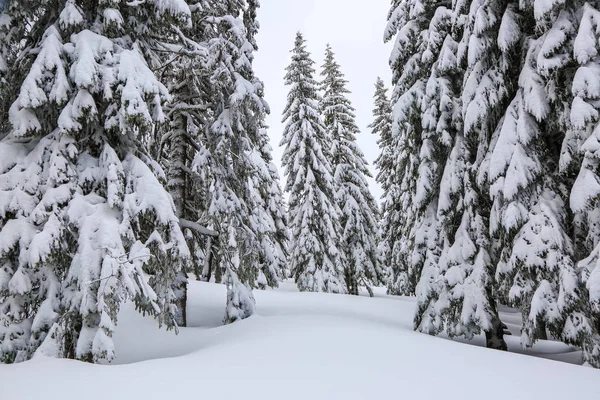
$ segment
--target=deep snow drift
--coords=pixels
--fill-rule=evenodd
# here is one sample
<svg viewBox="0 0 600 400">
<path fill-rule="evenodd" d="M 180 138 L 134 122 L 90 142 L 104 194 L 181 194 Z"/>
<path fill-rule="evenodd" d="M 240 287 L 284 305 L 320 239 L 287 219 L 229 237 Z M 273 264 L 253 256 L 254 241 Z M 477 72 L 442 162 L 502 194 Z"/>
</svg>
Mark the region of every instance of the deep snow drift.
<svg viewBox="0 0 600 400">
<path fill-rule="evenodd" d="M 375 298 L 295 292 L 293 284 L 285 283 L 277 291 L 256 291 L 258 316 L 227 326 L 221 324 L 225 300 L 225 288 L 220 285 L 190 282 L 188 320 L 192 327 L 180 329 L 179 335 L 158 329 L 152 319 L 140 317 L 129 304 L 122 310 L 114 338 L 117 358 L 111 366 L 94 365 L 68 360 L 57 360 L 40 357 L 25 363 L 0 366 L 0 399 L 5 400 L 40 399 L 166 399 L 189 398 L 232 399 L 371 399 L 385 398 L 408 399 L 536 399 L 597 398 L 600 391 L 600 371 L 562 362 L 486 349 L 416 333 L 411 330 L 414 305 L 412 299 L 379 295 Z M 559 343 L 541 342 L 534 350 L 546 357 L 580 364 L 580 352 Z M 518 330 L 518 316 L 506 309 L 502 316 L 512 331 Z M 511 350 L 519 349 L 518 336 L 508 337 Z"/>
</svg>

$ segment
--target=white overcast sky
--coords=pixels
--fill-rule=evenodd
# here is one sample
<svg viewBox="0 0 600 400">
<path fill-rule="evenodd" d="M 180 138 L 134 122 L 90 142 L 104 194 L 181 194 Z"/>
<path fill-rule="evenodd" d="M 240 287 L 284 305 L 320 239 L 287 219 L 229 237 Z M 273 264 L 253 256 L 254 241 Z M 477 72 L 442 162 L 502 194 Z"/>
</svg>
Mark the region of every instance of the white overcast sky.
<svg viewBox="0 0 600 400">
<path fill-rule="evenodd" d="M 282 112 L 286 102 L 288 89 L 284 84 L 285 67 L 290 63 L 290 54 L 297 31 L 301 31 L 307 41 L 307 46 L 316 64 L 316 78 L 320 79 L 319 73 L 323 61 L 326 42 L 330 43 L 344 74 L 349 82 L 349 88 L 352 92 L 349 98 L 356 109 L 357 123 L 361 130 L 358 142 L 368 161 L 374 175 L 373 162 L 378 155 L 377 138 L 372 135 L 367 127 L 372 120 L 374 86 L 377 76 L 381 76 L 389 87 L 391 75 L 388 64 L 391 45 L 383 43 L 383 33 L 390 4 L 389 0 L 303 0 L 261 0 L 261 7 L 257 16 L 261 26 L 257 39 L 259 50 L 255 57 L 255 72 L 265 85 L 265 97 L 271 108 L 271 113 L 267 119 L 275 159 L 280 175 L 284 179 L 280 162 L 283 149 L 279 147 L 283 129 Z M 378 200 L 382 192 L 374 180 L 370 180 L 373 193 Z"/>
</svg>

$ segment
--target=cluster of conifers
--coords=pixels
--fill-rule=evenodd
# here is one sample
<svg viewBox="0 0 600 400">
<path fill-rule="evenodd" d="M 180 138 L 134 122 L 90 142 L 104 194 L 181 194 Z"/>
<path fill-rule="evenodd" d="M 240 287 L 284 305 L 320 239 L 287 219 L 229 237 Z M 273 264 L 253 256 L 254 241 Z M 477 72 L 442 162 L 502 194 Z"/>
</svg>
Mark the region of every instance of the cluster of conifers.
<svg viewBox="0 0 600 400">
<path fill-rule="evenodd" d="M 410 0 L 393 2 L 386 31 L 386 40 L 396 40 L 390 61 L 393 72 L 392 128 L 382 134 L 379 182 L 384 186 L 382 233 L 384 258 L 394 271 L 393 293 L 417 295 L 416 329 L 432 334 L 471 336 L 485 331 L 489 347 L 506 348 L 496 306 L 500 303 L 516 307 L 523 314 L 522 343 L 526 347 L 549 334 L 555 339 L 581 346 L 586 362 L 600 367 L 600 224 L 599 112 L 600 82 L 600 14 L 592 2 L 536 1 L 532 2 L 473 0 L 443 3 Z"/>
</svg>

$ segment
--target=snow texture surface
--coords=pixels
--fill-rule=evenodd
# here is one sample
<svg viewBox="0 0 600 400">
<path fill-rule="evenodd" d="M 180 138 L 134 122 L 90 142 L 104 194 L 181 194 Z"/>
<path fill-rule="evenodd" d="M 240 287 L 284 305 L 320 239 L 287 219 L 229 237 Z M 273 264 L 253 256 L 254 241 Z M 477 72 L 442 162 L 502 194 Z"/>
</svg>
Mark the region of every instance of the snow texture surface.
<svg viewBox="0 0 600 400">
<path fill-rule="evenodd" d="M 192 398 L 201 394 L 212 399 L 322 399 L 341 398 L 350 400 L 386 398 L 427 399 L 479 399 L 484 390 L 488 400 L 521 399 L 564 400 L 576 394 L 581 398 L 594 399 L 600 391 L 600 371 L 545 359 L 491 350 L 412 332 L 413 299 L 384 296 L 380 288 L 374 298 L 314 293 L 297 293 L 292 282 L 284 282 L 278 291 L 256 291 L 257 316 L 222 327 L 222 307 L 226 294 L 225 286 L 192 282 L 189 290 L 188 321 L 191 328 L 181 328 L 179 335 L 158 329 L 154 321 L 135 312 L 131 304 L 124 306 L 114 336 L 117 357 L 111 366 L 94 365 L 70 360 L 51 359 L 40 356 L 24 363 L 0 366 L 1 397 L 6 400 L 47 399 L 80 399 L 83 392 L 87 399 L 135 399 Z M 540 341 L 529 351 L 547 358 L 580 363 L 581 353 L 557 342 Z M 517 327 L 519 316 L 509 310 L 501 310 L 501 316 L 512 331 Z M 510 350 L 521 351 L 517 336 L 508 337 Z M 468 388 L 459 384 L 466 376 L 472 384 Z M 100 382 L 104 390 L 88 390 Z M 35 385 L 25 384 L 33 375 L 37 381 Z M 472 343 L 480 345 L 484 340 L 477 336 Z M 424 384 L 435 376 L 436 384 Z M 268 390 L 254 389 L 268 386 Z"/>
</svg>

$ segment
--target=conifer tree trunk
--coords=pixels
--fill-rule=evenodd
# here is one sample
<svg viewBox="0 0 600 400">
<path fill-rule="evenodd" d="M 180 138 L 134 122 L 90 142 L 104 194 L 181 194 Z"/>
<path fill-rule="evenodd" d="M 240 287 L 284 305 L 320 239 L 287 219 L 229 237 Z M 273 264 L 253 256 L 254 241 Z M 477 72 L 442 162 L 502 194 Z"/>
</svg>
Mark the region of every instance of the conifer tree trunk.
<svg viewBox="0 0 600 400">
<path fill-rule="evenodd" d="M 174 203 L 178 218 L 187 218 L 185 205 L 188 194 L 186 190 L 188 186 L 185 172 L 183 168 L 187 163 L 187 144 L 185 143 L 184 132 L 181 127 L 185 125 L 185 118 L 180 113 L 176 119 L 175 124 L 171 161 L 168 173 L 169 178 L 168 187 Z M 178 326 L 182 327 L 186 326 L 187 292 L 187 274 L 184 270 L 175 290 L 177 311 L 176 316 L 176 322 Z"/>
<path fill-rule="evenodd" d="M 486 347 L 492 349 L 507 351 L 507 345 L 504 339 L 504 334 L 503 325 L 499 318 L 492 318 L 492 330 L 485 331 L 486 343 Z"/>
<path fill-rule="evenodd" d="M 498 313 L 496 304 L 493 300 L 489 302 L 490 312 L 492 314 L 491 321 L 491 329 L 485 331 L 486 343 L 486 347 L 492 349 L 507 351 L 508 350 L 507 345 L 504 339 L 504 328 L 505 326 L 500 319 Z M 494 299 L 491 293 L 490 287 L 487 291 L 489 299 Z"/>
<path fill-rule="evenodd" d="M 544 340 L 548 340 L 547 330 L 546 328 L 546 324 L 544 321 L 540 321 L 539 323 L 538 321 L 538 329 L 536 333 L 536 338 L 539 339 Z"/>
<path fill-rule="evenodd" d="M 183 327 L 187 326 L 187 279 L 177 288 L 179 292 L 175 303 L 178 309 L 178 313 L 176 315 L 176 322 L 179 327 Z"/>
<path fill-rule="evenodd" d="M 199 275 L 199 280 L 206 282 L 210 282 L 211 277 L 213 270 L 212 264 L 213 240 L 212 236 L 206 239 L 206 252 L 202 272 L 200 276 Z"/>
</svg>

